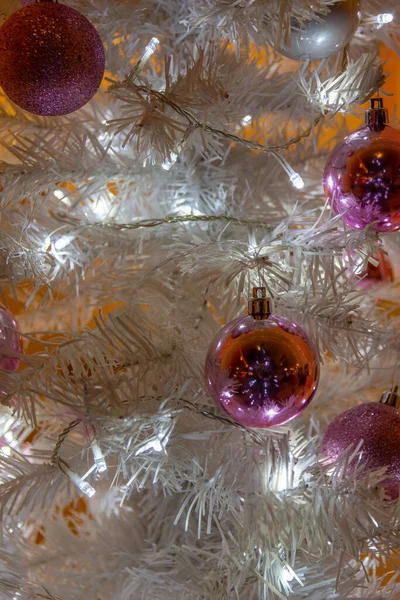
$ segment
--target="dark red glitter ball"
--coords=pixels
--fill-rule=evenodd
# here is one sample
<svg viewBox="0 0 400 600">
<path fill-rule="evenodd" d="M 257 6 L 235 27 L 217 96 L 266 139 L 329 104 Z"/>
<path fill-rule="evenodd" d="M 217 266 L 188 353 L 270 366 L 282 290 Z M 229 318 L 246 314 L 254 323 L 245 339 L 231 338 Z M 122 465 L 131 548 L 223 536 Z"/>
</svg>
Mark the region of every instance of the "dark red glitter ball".
<svg viewBox="0 0 400 600">
<path fill-rule="evenodd" d="M 25 6 L 10 16 L 0 28 L 0 85 L 8 97 L 20 107 L 32 113 L 47 116 L 54 116 L 68 114 L 80 108 L 90 100 L 98 89 L 104 73 L 105 63 L 104 47 L 96 30 L 87 18 L 70 7 L 56 3 L 46 1 Z"/>
</svg>

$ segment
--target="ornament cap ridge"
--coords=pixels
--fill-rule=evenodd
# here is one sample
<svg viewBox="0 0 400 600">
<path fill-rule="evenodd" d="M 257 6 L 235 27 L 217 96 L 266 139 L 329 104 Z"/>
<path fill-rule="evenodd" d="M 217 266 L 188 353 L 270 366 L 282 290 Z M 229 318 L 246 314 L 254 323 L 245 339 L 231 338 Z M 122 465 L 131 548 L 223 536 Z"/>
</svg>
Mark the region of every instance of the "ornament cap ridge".
<svg viewBox="0 0 400 600">
<path fill-rule="evenodd" d="M 270 299 L 266 295 L 266 287 L 253 287 L 253 297 L 249 300 L 248 305 L 248 314 L 257 320 L 263 320 L 267 319 L 271 313 L 271 303 Z"/>
<path fill-rule="evenodd" d="M 384 106 L 382 97 L 370 98 L 370 109 L 366 110 L 365 119 L 367 125 L 375 126 L 380 127 L 389 123 L 389 115 L 388 110 Z"/>
<path fill-rule="evenodd" d="M 396 384 L 392 389 L 385 392 L 384 392 L 382 396 L 381 395 L 380 403 L 386 404 L 400 410 L 400 397 L 398 393 L 398 387 Z"/>
</svg>

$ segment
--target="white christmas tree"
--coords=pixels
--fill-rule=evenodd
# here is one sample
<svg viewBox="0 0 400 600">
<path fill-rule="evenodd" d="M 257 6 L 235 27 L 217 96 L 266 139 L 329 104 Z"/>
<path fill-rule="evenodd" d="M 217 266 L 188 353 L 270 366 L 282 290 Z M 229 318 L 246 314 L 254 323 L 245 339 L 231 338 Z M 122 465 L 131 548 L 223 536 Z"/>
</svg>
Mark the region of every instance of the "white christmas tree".
<svg viewBox="0 0 400 600">
<path fill-rule="evenodd" d="M 320 444 L 328 425 L 337 415 L 364 402 L 376 402 L 400 380 L 398 285 L 389 281 L 364 287 L 365 273 L 387 255 L 397 273 L 400 233 L 378 233 L 375 221 L 360 229 L 346 225 L 346 211 L 336 213 L 328 202 L 322 184 L 327 156 L 349 131 L 347 114 L 364 115 L 360 106 L 385 86 L 385 67 L 378 51 L 382 43 L 399 54 L 400 16 L 398 1 L 272 0 L 74 0 L 68 4 L 92 21 L 106 49 L 106 77 L 99 92 L 81 109 L 65 116 L 47 117 L 26 113 L 2 94 L 0 121 L 1 169 L 1 301 L 13 312 L 23 306 L 17 317 L 25 345 L 18 370 L 1 373 L 0 449 L 0 498 L 2 525 L 0 592 L 1 600 L 302 600 L 399 599 L 400 504 L 381 482 L 388 477 L 385 468 L 367 470 L 362 446 L 351 446 L 334 462 L 326 460 Z M 204 375 L 205 355 L 222 325 L 244 315 L 253 287 L 266 287 L 273 312 L 303 327 L 317 348 L 321 374 L 316 396 L 303 413 L 285 425 L 257 428 L 232 420 L 210 396 Z M 282 55 L 316 23 L 323 37 L 313 37 L 314 57 L 293 61 Z M 17 1 L 0 6 L 3 21 L 21 7 Z M 319 43 L 333 46 L 327 58 L 315 60 Z M 393 426 L 385 434 L 400 446 L 400 432 Z M 331 18 L 338 5 L 345 6 L 344 16 Z M 2 358 L 17 355 L 5 347 Z"/>
</svg>

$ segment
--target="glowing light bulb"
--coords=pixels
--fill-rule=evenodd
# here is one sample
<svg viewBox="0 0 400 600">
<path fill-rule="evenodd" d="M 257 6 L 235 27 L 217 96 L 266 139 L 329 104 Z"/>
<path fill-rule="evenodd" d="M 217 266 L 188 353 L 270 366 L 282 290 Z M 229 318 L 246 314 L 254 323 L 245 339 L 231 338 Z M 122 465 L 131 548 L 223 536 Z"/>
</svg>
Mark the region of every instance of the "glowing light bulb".
<svg viewBox="0 0 400 600">
<path fill-rule="evenodd" d="M 90 498 L 96 493 L 96 490 L 88 483 L 82 478 L 74 471 L 67 466 L 68 465 L 63 464 L 62 470 L 67 477 L 77 486 L 80 491 Z"/>
<path fill-rule="evenodd" d="M 346 103 L 343 97 L 343 93 L 337 90 L 333 90 L 327 91 L 323 89 L 317 94 L 321 103 L 328 107 L 337 109 L 341 112 L 346 112 Z M 351 100 L 351 98 L 348 99 Z"/>
<path fill-rule="evenodd" d="M 282 578 L 283 582 L 288 583 L 290 583 L 294 578 L 294 574 L 292 570 L 287 566 L 285 565 L 282 570 Z"/>
<path fill-rule="evenodd" d="M 393 14 L 389 13 L 383 13 L 378 15 L 377 15 L 376 19 L 379 26 L 390 23 L 394 20 L 394 18 Z"/>
<path fill-rule="evenodd" d="M 141 66 L 143 66 L 154 53 L 156 50 L 160 42 L 159 41 L 156 37 L 153 37 L 149 42 L 145 48 L 140 60 L 141 60 Z"/>
<path fill-rule="evenodd" d="M 159 439 L 155 439 L 148 442 L 139 449 L 135 454 L 135 456 L 136 456 L 145 452 L 148 450 L 153 450 L 158 453 L 163 451 L 163 447 Z"/>
<path fill-rule="evenodd" d="M 165 159 L 161 166 L 164 170 L 170 170 L 175 164 L 177 162 L 178 156 L 179 155 L 174 152 L 171 152 L 171 154 L 169 158 Z"/>
<path fill-rule="evenodd" d="M 158 46 L 160 42 L 157 38 L 153 37 L 146 46 L 140 58 L 128 76 L 127 80 L 133 80 L 141 71 L 149 59 L 154 53 Z"/>
<path fill-rule="evenodd" d="M 91 485 L 84 481 L 80 481 L 77 485 L 80 490 L 81 491 L 87 496 L 90 498 L 93 497 L 96 492 L 96 491 Z"/>
<path fill-rule="evenodd" d="M 303 189 L 305 185 L 304 181 L 298 172 L 293 172 L 290 176 L 290 180 L 293 186 L 297 189 Z"/>
<path fill-rule="evenodd" d="M 105 217 L 109 215 L 112 207 L 111 204 L 106 198 L 102 197 L 98 197 L 94 202 L 90 204 L 90 208 L 93 213 L 100 218 Z"/>
<path fill-rule="evenodd" d="M 75 239 L 75 236 L 67 235 L 63 235 L 54 242 L 54 248 L 56 251 L 60 251 L 66 248 L 70 243 L 72 241 Z"/>
<path fill-rule="evenodd" d="M 293 582 L 294 576 L 293 571 L 288 567 L 285 565 L 282 570 L 282 578 L 285 583 L 290 583 L 292 580 Z"/>
<path fill-rule="evenodd" d="M 56 189 L 53 193 L 55 197 L 68 206 L 71 206 L 72 202 L 70 198 L 66 195 L 65 191 L 64 191 L 60 189 Z"/>
<path fill-rule="evenodd" d="M 201 211 L 188 205 L 176 205 L 176 210 L 179 215 L 186 216 L 192 216 L 190 215 L 197 216 L 202 216 L 203 214 Z"/>
<path fill-rule="evenodd" d="M 167 422 L 160 425 L 159 431 L 145 443 L 139 447 L 135 454 L 137 456 L 149 450 L 152 450 L 158 453 L 166 451 L 166 447 L 168 443 L 170 437 L 171 431 L 170 426 L 170 422 Z"/>
<path fill-rule="evenodd" d="M 299 173 L 295 171 L 284 157 L 274 150 L 270 150 L 270 154 L 274 157 L 287 174 L 293 186 L 298 189 L 303 189 L 305 185 L 303 180 Z"/>
<path fill-rule="evenodd" d="M 99 473 L 103 472 L 107 470 L 107 467 L 103 453 L 96 439 L 95 439 L 91 442 L 90 446 L 93 454 L 94 461 L 96 468 L 97 472 Z"/>
<path fill-rule="evenodd" d="M 394 15 L 391 13 L 382 13 L 375 16 L 366 18 L 362 20 L 362 24 L 365 25 L 375 25 L 378 29 L 387 24 L 391 23 L 394 19 Z"/>
</svg>

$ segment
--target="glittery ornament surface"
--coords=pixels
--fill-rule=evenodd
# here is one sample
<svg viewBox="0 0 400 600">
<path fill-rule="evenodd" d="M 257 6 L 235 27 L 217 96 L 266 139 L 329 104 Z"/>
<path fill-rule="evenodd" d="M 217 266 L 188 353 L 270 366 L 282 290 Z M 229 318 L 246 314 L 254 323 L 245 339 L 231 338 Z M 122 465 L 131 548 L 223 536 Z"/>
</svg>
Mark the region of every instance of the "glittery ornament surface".
<svg viewBox="0 0 400 600">
<path fill-rule="evenodd" d="M 337 416 L 329 426 L 323 438 L 322 445 L 322 454 L 333 461 L 338 459 L 351 445 L 354 450 L 362 439 L 363 443 L 360 451 L 361 461 L 367 470 L 372 470 L 387 467 L 392 477 L 384 481 L 385 487 L 392 498 L 397 497 L 398 493 L 397 485 L 400 480 L 400 411 L 393 407 L 382 403 L 366 403 L 352 408 Z M 356 459 L 349 466 L 350 470 L 358 464 Z"/>
<path fill-rule="evenodd" d="M 25 6 L 11 15 L 0 28 L 0 84 L 7 96 L 22 108 L 35 114 L 53 116 L 71 113 L 86 104 L 98 90 L 104 73 L 105 57 L 103 45 L 93 25 L 77 11 L 65 5 L 45 1 Z"/>
<path fill-rule="evenodd" d="M 290 40 L 287 44 L 283 44 L 276 49 L 286 57 L 296 60 L 319 59 L 328 57 L 344 48 L 355 32 L 359 23 L 359 15 L 358 17 L 359 4 L 359 0 L 345 0 L 342 2 L 338 2 L 330 6 L 330 13 L 326 15 L 321 15 L 321 20 L 308 21 L 302 26 L 294 17 L 291 23 Z"/>
<path fill-rule="evenodd" d="M 257 320 L 250 316 L 238 318 L 225 326 L 212 342 L 206 360 L 205 373 L 209 391 L 218 405 L 235 420 L 243 425 L 262 428 L 280 425 L 292 419 L 302 412 L 311 401 L 315 393 L 319 377 L 319 365 L 315 348 L 311 340 L 299 326 L 282 317 L 272 314 L 267 319 Z"/>
<path fill-rule="evenodd" d="M 19 330 L 18 325 L 13 316 L 8 310 L 1 306 L 0 307 L 0 369 L 11 371 L 16 370 L 19 364 L 19 358 L 3 355 L 1 354 L 1 350 L 6 350 L 14 352 L 22 352 L 22 338 L 18 333 L 11 330 L 14 329 Z"/>
<path fill-rule="evenodd" d="M 346 224 L 353 228 L 363 228 L 374 222 L 377 231 L 390 232 L 400 229 L 400 133 L 387 125 L 383 124 L 378 126 L 374 125 L 368 125 L 351 134 L 336 146 L 327 163 L 324 176 L 325 193 L 334 211 L 338 214 L 345 213 L 343 217 Z"/>
</svg>

